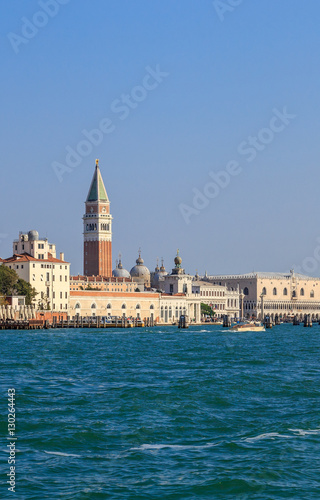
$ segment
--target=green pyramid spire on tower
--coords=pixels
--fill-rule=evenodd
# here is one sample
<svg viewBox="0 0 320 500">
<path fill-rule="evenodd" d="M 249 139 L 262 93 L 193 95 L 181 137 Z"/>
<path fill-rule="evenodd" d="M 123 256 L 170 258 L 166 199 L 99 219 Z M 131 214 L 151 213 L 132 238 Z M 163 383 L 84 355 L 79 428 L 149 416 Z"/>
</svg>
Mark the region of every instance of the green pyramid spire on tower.
<svg viewBox="0 0 320 500">
<path fill-rule="evenodd" d="M 87 199 L 86 201 L 88 202 L 101 201 L 105 202 L 109 202 L 108 196 L 106 191 L 100 170 L 99 165 L 99 160 L 96 160 L 96 166 L 94 175 L 92 180 Z"/>
</svg>

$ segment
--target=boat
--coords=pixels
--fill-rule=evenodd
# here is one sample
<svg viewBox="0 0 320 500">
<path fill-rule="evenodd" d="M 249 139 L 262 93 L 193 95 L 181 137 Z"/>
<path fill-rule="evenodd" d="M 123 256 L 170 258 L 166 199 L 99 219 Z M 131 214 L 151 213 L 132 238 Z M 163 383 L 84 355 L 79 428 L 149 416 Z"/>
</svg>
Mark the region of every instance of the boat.
<svg viewBox="0 0 320 500">
<path fill-rule="evenodd" d="M 236 324 L 229 329 L 228 331 L 237 332 L 261 332 L 265 331 L 265 327 L 259 322 L 244 322 L 246 323 L 242 323 Z"/>
</svg>

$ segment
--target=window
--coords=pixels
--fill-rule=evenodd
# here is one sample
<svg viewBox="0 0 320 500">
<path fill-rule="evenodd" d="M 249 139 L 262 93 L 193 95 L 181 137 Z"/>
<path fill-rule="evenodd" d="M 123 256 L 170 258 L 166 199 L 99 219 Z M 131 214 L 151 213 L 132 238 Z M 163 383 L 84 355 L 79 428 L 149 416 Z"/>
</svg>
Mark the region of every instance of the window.
<svg viewBox="0 0 320 500">
<path fill-rule="evenodd" d="M 140 304 L 137 304 L 136 307 L 136 309 L 141 309 Z"/>
<path fill-rule="evenodd" d="M 123 304 L 122 307 L 122 309 L 126 309 L 126 304 Z"/>
<path fill-rule="evenodd" d="M 41 279 L 40 277 L 41 281 L 44 281 L 44 276 L 45 275 L 41 274 Z"/>
<path fill-rule="evenodd" d="M 53 292 L 53 298 L 55 298 L 55 292 Z"/>
<path fill-rule="evenodd" d="M 288 294 L 287 288 L 284 288 L 283 293 L 284 296 L 287 296 Z"/>
<path fill-rule="evenodd" d="M 249 295 L 249 291 L 247 287 L 245 287 L 243 291 L 244 295 L 248 296 Z"/>
<path fill-rule="evenodd" d="M 262 292 L 263 295 L 266 295 L 267 294 L 266 287 L 263 287 Z"/>
<path fill-rule="evenodd" d="M 52 281 L 55 281 L 55 275 L 52 276 Z"/>
<path fill-rule="evenodd" d="M 112 307 L 113 306 L 109 303 L 107 306 L 107 309 L 111 309 Z"/>
<path fill-rule="evenodd" d="M 304 296 L 305 295 L 304 290 L 304 288 L 301 288 L 300 293 L 301 296 Z"/>
<path fill-rule="evenodd" d="M 311 290 L 310 295 L 311 298 L 314 298 L 314 290 Z"/>
<path fill-rule="evenodd" d="M 154 310 L 154 305 L 151 305 L 150 308 L 152 310 Z"/>
<path fill-rule="evenodd" d="M 277 294 L 277 290 L 274 286 L 273 291 L 273 295 L 276 296 Z"/>
<path fill-rule="evenodd" d="M 68 278 L 66 274 L 65 279 L 65 281 L 66 283 Z"/>
<path fill-rule="evenodd" d="M 97 307 L 95 303 L 94 302 L 91 306 L 91 309 L 96 309 Z"/>
<path fill-rule="evenodd" d="M 62 299 L 62 292 L 60 292 L 60 299 Z"/>
<path fill-rule="evenodd" d="M 50 281 L 50 273 L 47 272 L 46 277 L 46 281 Z"/>
<path fill-rule="evenodd" d="M 170 284 L 170 293 L 173 293 L 173 284 Z"/>
<path fill-rule="evenodd" d="M 32 275 L 32 280 L 35 281 L 36 277 L 35 279 L 35 274 Z"/>
<path fill-rule="evenodd" d="M 75 308 L 76 309 L 80 309 L 81 307 L 80 303 L 76 303 Z"/>
<path fill-rule="evenodd" d="M 67 300 L 68 296 L 68 293 L 66 291 L 65 293 L 65 297 Z"/>
<path fill-rule="evenodd" d="M 60 275 L 60 282 L 62 282 L 62 275 Z"/>
</svg>

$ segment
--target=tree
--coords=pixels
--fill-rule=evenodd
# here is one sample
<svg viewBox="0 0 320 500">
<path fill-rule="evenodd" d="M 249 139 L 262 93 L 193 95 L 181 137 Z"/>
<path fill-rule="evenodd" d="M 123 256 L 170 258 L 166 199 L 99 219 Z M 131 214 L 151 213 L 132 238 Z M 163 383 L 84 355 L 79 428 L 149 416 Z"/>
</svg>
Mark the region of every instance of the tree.
<svg viewBox="0 0 320 500">
<path fill-rule="evenodd" d="M 204 315 L 208 315 L 208 316 L 212 317 L 216 314 L 215 313 L 209 305 L 202 303 L 201 304 L 201 313 Z"/>
<path fill-rule="evenodd" d="M 0 306 L 4 305 L 2 306 L 4 306 L 8 305 L 8 302 L 5 297 L 1 296 L 0 297 Z"/>
<path fill-rule="evenodd" d="M 22 279 L 20 279 L 16 271 L 2 264 L 0 267 L 0 295 L 4 296 L 4 297 L 16 294 L 21 295 L 26 297 L 26 305 L 31 305 L 33 300 L 37 294 L 36 290 L 31 286 L 31 284 Z"/>
<path fill-rule="evenodd" d="M 10 295 L 14 294 L 15 286 L 19 278 L 18 275 L 15 270 L 11 269 L 3 264 L 0 267 L 0 294 L 4 296 Z"/>
<path fill-rule="evenodd" d="M 15 289 L 17 295 L 21 295 L 26 297 L 26 305 L 31 305 L 33 301 L 37 294 L 36 290 L 31 285 L 31 284 L 22 279 L 18 279 Z"/>
</svg>

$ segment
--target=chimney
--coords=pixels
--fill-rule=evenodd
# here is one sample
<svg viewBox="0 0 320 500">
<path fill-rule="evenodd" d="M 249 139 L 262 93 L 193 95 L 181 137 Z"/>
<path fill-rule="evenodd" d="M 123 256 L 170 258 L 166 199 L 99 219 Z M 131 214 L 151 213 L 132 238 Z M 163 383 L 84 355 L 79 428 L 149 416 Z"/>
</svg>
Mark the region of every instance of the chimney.
<svg viewBox="0 0 320 500">
<path fill-rule="evenodd" d="M 60 260 L 63 261 L 64 261 L 64 253 L 60 252 Z"/>
</svg>

